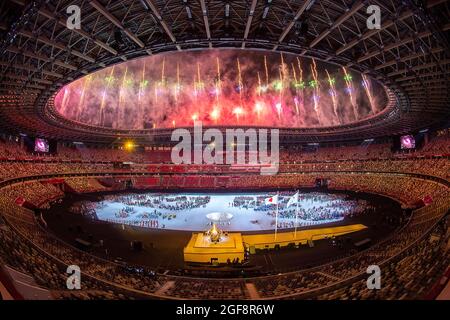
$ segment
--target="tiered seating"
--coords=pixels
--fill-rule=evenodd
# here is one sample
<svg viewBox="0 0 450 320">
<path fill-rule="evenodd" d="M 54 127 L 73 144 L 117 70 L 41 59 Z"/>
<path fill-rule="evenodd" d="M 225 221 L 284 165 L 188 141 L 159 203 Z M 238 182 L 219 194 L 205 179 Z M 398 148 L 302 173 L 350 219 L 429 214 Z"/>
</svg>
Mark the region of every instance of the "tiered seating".
<svg viewBox="0 0 450 320">
<path fill-rule="evenodd" d="M 0 139 L 0 159 L 7 158 L 13 158 L 19 156 L 26 157 L 27 155 L 26 151 L 21 147 L 19 143 L 12 141 Z"/>
<path fill-rule="evenodd" d="M 83 283 L 89 293 L 71 298 L 90 299 L 97 291 L 100 296 L 112 296 L 122 298 L 127 296 L 138 297 L 147 293 L 154 293 L 164 286 L 164 294 L 181 298 L 199 298 L 242 299 L 250 297 L 245 286 L 246 282 L 254 285 L 260 297 L 319 297 L 334 296 L 346 298 L 413 298 L 425 293 L 431 282 L 419 280 L 418 284 L 412 285 L 412 280 L 416 280 L 415 274 L 419 274 L 419 279 L 434 278 L 441 270 L 441 262 L 445 262 L 445 255 L 439 254 L 439 250 L 430 248 L 440 248 L 445 239 L 442 235 L 445 226 L 439 225 L 433 234 L 440 239 L 438 242 L 422 241 L 421 237 L 441 218 L 448 208 L 448 189 L 434 182 L 412 178 L 413 182 L 402 181 L 401 185 L 395 185 L 398 177 L 386 175 L 383 184 L 389 187 L 385 190 L 392 191 L 397 187 L 396 196 L 402 197 L 411 193 L 411 187 L 430 194 L 435 198 L 432 204 L 417 211 L 407 226 L 387 240 L 353 257 L 309 270 L 245 280 L 222 280 L 192 279 L 167 275 L 153 278 L 133 273 L 111 263 L 106 262 L 67 247 L 48 234 L 28 218 L 24 218 L 25 209 L 17 207 L 12 201 L 7 190 L 0 193 L 0 210 L 7 213 L 6 218 L 24 235 L 40 248 L 63 263 L 77 263 L 86 274 L 95 277 L 96 281 Z M 61 298 L 67 297 L 59 278 L 55 273 L 58 263 L 52 264 L 51 260 L 41 259 L 32 248 L 26 251 L 2 230 L 1 240 L 7 243 L 1 253 L 7 256 L 6 260 L 23 272 L 37 272 L 39 283 L 49 283 L 48 288 L 57 290 L 57 296 Z M 383 265 L 389 263 L 388 272 L 390 282 L 386 290 L 368 292 L 356 281 L 350 289 L 338 287 L 339 281 L 365 273 L 365 268 L 371 264 Z M 379 185 L 380 175 L 354 175 L 350 180 L 343 174 L 331 177 L 335 182 L 335 187 L 340 187 L 337 183 L 341 182 L 347 186 L 350 182 L 355 188 L 366 187 L 372 179 L 373 185 Z M 402 284 L 407 287 L 406 296 L 399 296 Z M 415 270 L 403 277 L 394 277 L 403 271 Z M 38 263 L 44 267 L 36 269 L 34 263 Z M 323 293 L 324 287 L 329 288 L 329 293 Z M 110 282 L 121 287 L 112 288 Z M 400 262 L 387 262 L 394 258 Z M 30 257 L 20 261 L 21 256 Z M 414 246 L 414 241 L 419 241 L 418 246 Z M 18 250 L 12 250 L 13 246 L 17 246 Z M 128 291 L 125 296 L 121 290 Z M 54 270 L 50 274 L 45 270 Z M 321 292 L 318 296 L 313 292 Z M 22 186 L 18 185 L 20 191 Z"/>
<path fill-rule="evenodd" d="M 151 165 L 139 154 L 133 156 L 123 150 L 101 149 L 78 150 L 66 148 L 57 156 L 44 161 L 36 156 L 30 161 L 12 161 L 0 160 L 0 211 L 6 223 L 0 225 L 0 255 L 2 260 L 22 272 L 33 274 L 38 284 L 51 290 L 57 299 L 92 299 L 96 297 L 118 299 L 152 297 L 157 294 L 180 298 L 193 298 L 240 299 L 251 298 L 246 285 L 253 285 L 261 298 L 276 298 L 407 299 L 423 297 L 449 260 L 445 250 L 447 224 L 443 217 L 449 210 L 449 189 L 443 182 L 449 178 L 449 162 L 447 157 L 427 157 L 447 150 L 448 136 L 433 140 L 422 152 L 414 153 L 425 158 L 400 158 L 390 152 L 387 145 L 373 145 L 367 148 L 355 147 L 322 148 L 311 154 L 290 150 L 282 155 L 281 173 L 274 176 L 262 176 L 257 173 L 236 172 L 225 166 L 164 166 L 171 174 L 154 175 L 162 171 L 160 165 Z M 34 180 L 10 185 L 6 180 L 15 178 L 65 173 L 92 173 L 128 173 L 135 187 L 150 188 L 165 187 L 206 188 L 223 187 L 240 189 L 251 188 L 296 188 L 314 185 L 317 177 L 330 178 L 329 188 L 345 189 L 383 194 L 397 199 L 410 206 L 427 196 L 432 200 L 430 204 L 414 211 L 410 221 L 394 234 L 378 244 L 351 257 L 312 269 L 249 279 L 216 280 L 206 279 L 195 279 L 167 274 L 153 277 L 145 273 L 137 273 L 118 265 L 75 250 L 56 239 L 37 224 L 32 212 L 14 203 L 18 196 L 37 206 L 44 206 L 46 201 L 64 195 L 56 186 Z M 64 183 L 77 192 L 93 192 L 109 190 L 93 177 L 62 177 Z M 65 266 L 76 263 L 84 271 L 83 292 L 66 292 Z M 367 290 L 365 284 L 367 265 L 376 264 L 383 267 L 383 290 Z M 15 142 L 0 142 L 0 155 L 30 157 Z M 132 165 L 131 170 L 115 168 L 112 162 L 130 160 L 138 160 L 138 164 Z M 339 283 L 345 280 L 349 281 L 344 287 Z M 141 176 L 149 172 L 154 176 Z M 62 158 L 72 162 L 61 162 Z M 421 179 L 417 174 L 426 175 Z"/>
<path fill-rule="evenodd" d="M 1 193 L 12 201 L 14 201 L 18 198 L 21 198 L 37 207 L 43 206 L 49 200 L 55 199 L 63 196 L 64 194 L 61 190 L 54 186 L 50 184 L 43 184 L 36 181 L 18 184 L 17 184 L 10 188 L 1 189 Z"/>
<path fill-rule="evenodd" d="M 446 132 L 442 132 L 442 134 L 434 139 L 428 144 L 424 146 L 424 147 L 420 152 L 420 154 L 425 155 L 447 155 L 447 157 L 450 153 L 450 143 L 449 145 L 450 130 L 448 129 L 447 128 Z"/>
<path fill-rule="evenodd" d="M 407 177 L 399 176 L 394 179 L 388 179 L 383 175 L 377 175 L 353 174 L 351 175 L 333 175 L 329 187 L 335 189 L 351 190 L 362 191 L 386 195 L 394 198 L 409 206 L 413 206 L 413 205 L 427 196 L 431 196 L 432 199 L 439 196 L 443 186 L 437 183 L 429 182 L 425 184 L 420 180 L 414 179 Z M 410 191 L 406 192 L 405 193 L 405 189 Z"/>
<path fill-rule="evenodd" d="M 200 182 L 200 186 L 207 188 L 211 188 L 215 187 L 215 177 L 213 176 L 202 176 Z"/>
<path fill-rule="evenodd" d="M 18 143 L 11 141 L 0 141 L 0 181 L 17 177 L 44 174 L 67 173 L 114 172 L 133 172 L 194 174 L 239 173 L 246 173 L 259 172 L 259 168 L 252 168 L 248 169 L 232 167 L 227 165 L 171 165 L 149 164 L 146 157 L 147 153 L 170 154 L 168 150 L 160 151 L 132 152 L 115 149 L 88 148 L 84 147 L 76 148 L 60 147 L 58 154 L 52 156 L 32 155 L 25 152 Z M 420 151 L 410 154 L 406 157 L 391 153 L 388 144 L 373 144 L 367 147 L 360 146 L 336 147 L 321 147 L 315 152 L 306 152 L 292 148 L 282 150 L 280 154 L 280 172 L 338 171 L 362 171 L 416 173 L 432 175 L 448 179 L 450 170 L 450 165 L 447 157 L 428 157 L 432 154 L 436 155 L 436 150 L 444 151 L 450 140 L 449 135 L 444 135 L 433 140 Z M 132 161 L 131 167 L 123 167 L 115 166 L 113 162 Z M 1 157 L 2 154 L 14 157 L 8 161 Z M 208 181 L 208 187 L 212 183 Z M 437 153 L 442 155 L 443 151 Z"/>
<path fill-rule="evenodd" d="M 198 176 L 186 176 L 185 179 L 185 187 L 188 188 L 195 188 L 199 187 L 199 184 L 200 180 Z"/>
<path fill-rule="evenodd" d="M 236 179 L 231 179 L 230 182 L 229 187 L 234 188 L 248 188 L 252 189 L 259 188 L 282 188 L 289 187 L 293 188 L 306 187 L 313 187 L 315 183 L 315 176 L 311 175 L 282 175 L 270 176 L 252 175 L 248 175 L 243 180 L 241 176 Z"/>
<path fill-rule="evenodd" d="M 93 192 L 104 191 L 108 190 L 108 188 L 99 183 L 98 180 L 94 179 L 80 178 L 69 178 L 65 180 L 65 181 L 68 186 L 75 191 L 80 193 Z"/>
<path fill-rule="evenodd" d="M 155 187 L 159 187 L 160 185 L 160 177 L 136 177 L 138 178 L 133 178 L 133 186 L 138 189 L 142 189 Z"/>
</svg>

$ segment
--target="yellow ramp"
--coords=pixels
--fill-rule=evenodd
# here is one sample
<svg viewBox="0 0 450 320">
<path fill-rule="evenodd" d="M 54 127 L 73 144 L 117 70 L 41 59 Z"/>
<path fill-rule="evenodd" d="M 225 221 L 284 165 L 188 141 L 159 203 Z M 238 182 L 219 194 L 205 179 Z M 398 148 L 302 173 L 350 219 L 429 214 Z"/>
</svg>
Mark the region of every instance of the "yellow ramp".
<svg viewBox="0 0 450 320">
<path fill-rule="evenodd" d="M 281 246 L 286 246 L 292 243 L 299 244 L 306 244 L 310 240 L 318 240 L 334 236 L 338 236 L 359 231 L 368 228 L 364 225 L 360 224 L 355 224 L 351 225 L 304 230 L 297 231 L 296 236 L 294 231 L 288 232 L 278 232 L 277 236 L 275 237 L 274 233 L 247 235 L 243 235 L 242 237 L 244 244 L 248 247 L 253 247 L 257 249 L 273 248 L 277 245 Z"/>
</svg>

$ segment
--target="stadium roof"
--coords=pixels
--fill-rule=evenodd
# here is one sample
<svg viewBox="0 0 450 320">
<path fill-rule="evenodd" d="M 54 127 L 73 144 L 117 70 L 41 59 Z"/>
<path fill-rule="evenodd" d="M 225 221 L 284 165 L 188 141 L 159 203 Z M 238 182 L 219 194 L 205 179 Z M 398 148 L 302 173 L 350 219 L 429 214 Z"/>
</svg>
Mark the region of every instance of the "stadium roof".
<svg viewBox="0 0 450 320">
<path fill-rule="evenodd" d="M 231 1 L 213 0 L 126 0 L 122 1 L 90 0 L 85 1 L 69 0 L 32 1 L 18 0 L 5 0 L 0 3 L 0 126 L 11 132 L 31 134 L 70 140 L 112 141 L 119 136 L 147 137 L 151 131 L 121 131 L 78 124 L 61 117 L 50 108 L 55 92 L 64 85 L 78 78 L 107 66 L 143 56 L 170 51 L 216 48 L 247 48 L 290 52 L 345 66 L 353 70 L 366 73 L 384 83 L 393 95 L 396 106 L 380 116 L 349 126 L 311 130 L 292 130 L 281 133 L 302 140 L 333 140 L 372 137 L 406 133 L 448 121 L 450 110 L 449 82 L 450 60 L 450 2 L 445 0 L 415 1 L 411 0 L 341 1 L 307 0 L 235 0 Z M 76 4 L 81 8 L 81 29 L 66 28 L 67 6 Z M 374 4 L 381 8 L 381 28 L 371 30 L 367 29 L 367 7 Z M 165 136 L 168 132 L 154 131 L 158 135 Z"/>
</svg>

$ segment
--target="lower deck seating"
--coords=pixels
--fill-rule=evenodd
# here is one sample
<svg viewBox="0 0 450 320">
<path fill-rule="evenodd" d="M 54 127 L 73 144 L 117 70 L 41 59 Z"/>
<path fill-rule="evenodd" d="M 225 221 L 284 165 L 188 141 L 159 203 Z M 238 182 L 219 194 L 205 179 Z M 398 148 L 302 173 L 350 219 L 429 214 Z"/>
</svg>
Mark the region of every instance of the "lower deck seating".
<svg viewBox="0 0 450 320">
<path fill-rule="evenodd" d="M 433 200 L 429 205 L 415 211 L 409 223 L 384 241 L 354 256 L 312 269 L 256 278 L 220 280 L 200 278 L 196 279 L 168 274 L 151 277 L 73 249 L 55 238 L 39 225 L 28 210 L 15 205 L 12 195 L 19 191 L 26 194 L 40 193 L 36 187 L 39 182 L 24 183 L 0 189 L 0 212 L 3 212 L 6 224 L 0 228 L 0 240 L 3 245 L 0 249 L 0 255 L 6 263 L 23 272 L 36 275 L 36 282 L 53 291 L 56 298 L 65 299 L 88 299 L 99 297 L 119 299 L 153 297 L 157 295 L 184 298 L 247 299 L 251 297 L 246 285 L 252 285 L 260 298 L 309 298 L 320 299 L 334 297 L 346 299 L 378 298 L 389 299 L 409 299 L 423 297 L 442 271 L 442 264 L 448 263 L 448 252 L 444 245 L 448 239 L 447 220 L 443 218 L 450 206 L 448 202 L 449 191 L 447 186 L 430 180 L 387 174 L 341 174 L 330 175 L 333 188 L 348 188 L 378 192 L 382 189 L 397 198 L 418 197 L 424 194 L 430 195 Z M 369 292 L 359 278 L 370 264 L 382 265 L 386 273 L 384 290 Z M 75 262 L 85 272 L 84 291 L 77 293 L 66 293 L 64 267 Z M 244 179 L 250 187 L 260 186 L 269 187 L 273 182 L 291 186 L 291 183 L 312 182 L 305 175 L 287 176 L 278 178 L 255 176 Z M 84 191 L 92 191 L 90 178 L 73 178 L 73 185 Z M 229 178 L 238 185 L 245 186 L 244 182 Z M 349 281 L 348 285 L 339 285 L 343 281 Z"/>
</svg>

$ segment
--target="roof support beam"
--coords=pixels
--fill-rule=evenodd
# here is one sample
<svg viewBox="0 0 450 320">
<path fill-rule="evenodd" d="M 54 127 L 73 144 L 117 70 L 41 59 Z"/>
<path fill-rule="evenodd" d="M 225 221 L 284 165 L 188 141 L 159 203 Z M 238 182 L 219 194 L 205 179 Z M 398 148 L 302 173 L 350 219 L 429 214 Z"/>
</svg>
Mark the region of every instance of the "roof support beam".
<svg viewBox="0 0 450 320">
<path fill-rule="evenodd" d="M 424 56 L 424 53 L 415 53 L 410 55 L 409 55 L 397 60 L 391 60 L 379 65 L 374 68 L 374 70 L 379 70 L 396 64 L 399 62 L 403 62 Z M 430 50 L 430 53 L 435 54 L 443 51 L 443 48 L 434 48 Z"/>
<path fill-rule="evenodd" d="M 0 92 L 6 93 L 8 94 L 12 92 L 15 94 L 17 93 L 17 88 L 10 89 L 5 87 L 6 88 L 1 88 L 0 86 Z M 36 94 L 36 95 L 41 93 L 41 90 L 36 90 L 28 89 L 26 90 L 27 94 Z M 1 82 L 0 84 L 2 84 Z M 6 83 L 5 85 L 7 85 Z"/>
<path fill-rule="evenodd" d="M 378 50 L 370 52 L 363 56 L 358 59 L 357 62 L 360 63 L 373 57 L 374 57 L 383 52 L 386 52 L 390 50 L 398 47 L 402 45 L 404 45 L 413 41 L 417 38 L 421 38 L 423 37 L 430 36 L 432 33 L 430 31 L 426 31 L 421 33 L 419 33 L 416 38 L 416 36 L 414 36 L 408 37 L 400 41 L 392 43 L 391 44 L 386 46 L 380 50 Z"/>
<path fill-rule="evenodd" d="M 181 51 L 181 49 L 180 45 L 178 45 L 175 37 L 170 29 L 167 25 L 160 13 L 156 5 L 153 1 L 154 0 L 144 0 L 151 9 L 153 13 L 156 17 L 168 36 L 175 45 L 177 49 L 177 50 Z"/>
<path fill-rule="evenodd" d="M 201 8 L 204 22 L 207 38 L 209 42 L 209 46 L 210 48 L 212 47 L 211 38 L 211 34 L 209 24 L 208 16 L 208 12 L 206 6 L 205 0 L 200 0 Z"/>
<path fill-rule="evenodd" d="M 290 31 L 302 14 L 314 4 L 315 0 L 306 0 L 304 4 L 299 8 L 295 15 L 293 19 L 286 27 L 283 31 L 278 40 L 278 44 L 274 46 L 273 50 L 277 49 L 279 45 L 284 39 Z"/>
<path fill-rule="evenodd" d="M 388 76 L 391 77 L 401 75 L 406 73 L 410 71 L 416 71 L 429 68 L 435 67 L 439 66 L 434 62 L 430 63 L 424 64 L 420 64 L 410 69 L 404 69 L 389 73 Z M 450 63 L 450 59 L 446 59 L 448 60 L 444 60 L 440 61 L 441 66 L 442 65 L 446 65 Z"/>
<path fill-rule="evenodd" d="M 336 54 L 339 55 L 351 48 L 361 41 L 371 37 L 376 34 L 390 27 L 396 23 L 392 20 L 389 20 L 382 24 L 380 29 L 369 30 L 360 37 L 355 38 L 346 44 L 336 51 Z M 414 14 L 411 10 L 407 10 L 397 18 L 398 21 L 402 21 L 414 15 Z M 427 2 L 427 8 L 431 8 L 445 2 L 449 0 L 431 0 Z M 445 26 L 444 29 L 445 32 Z"/>
<path fill-rule="evenodd" d="M 19 5 L 24 6 L 25 6 L 26 3 L 25 0 L 9 0 L 12 2 Z"/>
<path fill-rule="evenodd" d="M 252 0 L 252 1 L 249 14 L 247 21 L 243 39 L 242 48 L 243 49 L 245 48 L 246 40 L 247 40 L 250 29 L 252 22 L 256 5 L 258 0 Z M 203 1 L 205 0 L 201 0 Z"/>
<path fill-rule="evenodd" d="M 54 64 L 64 68 L 69 69 L 73 71 L 77 71 L 78 69 L 78 68 L 70 64 L 63 62 L 59 60 L 54 60 L 53 63 Z"/>
<path fill-rule="evenodd" d="M 417 74 L 413 76 L 408 76 L 395 79 L 396 82 L 399 82 L 412 80 L 416 80 L 420 78 L 426 77 L 439 76 L 445 76 L 450 73 L 450 72 L 440 73 L 437 74 L 436 72 L 427 72 L 429 73 Z M 425 83 L 427 83 L 428 80 L 424 79 L 420 79 Z M 446 80 L 446 78 L 442 78 L 445 80 Z M 432 79 L 430 80 L 434 80 L 436 79 Z"/>
<path fill-rule="evenodd" d="M 360 41 L 365 40 L 390 27 L 394 25 L 396 21 L 392 20 L 388 20 L 381 25 L 380 29 L 376 29 L 370 30 L 366 32 L 360 37 L 355 38 L 340 48 L 336 51 L 336 54 L 339 55 L 350 49 L 360 42 Z M 398 17 L 398 20 L 401 21 L 410 17 L 415 13 L 409 10 L 404 13 Z"/>
<path fill-rule="evenodd" d="M 81 29 L 74 29 L 70 31 L 72 31 L 88 39 L 96 44 L 102 48 L 108 51 L 113 55 L 117 55 L 117 51 L 111 47 L 107 44 L 93 37 L 87 32 Z M 63 19 L 59 19 L 55 18 L 54 14 L 49 11 L 45 9 L 41 9 L 40 8 L 39 13 L 49 19 L 57 19 L 58 24 L 59 24 L 64 27 L 66 27 L 66 21 Z"/>
<path fill-rule="evenodd" d="M 36 53 L 12 46 L 11 46 L 7 48 L 7 51 L 17 54 L 21 54 L 24 56 L 35 59 L 43 61 L 48 63 L 52 63 L 61 67 L 74 71 L 78 70 L 78 68 L 77 67 L 67 63 L 61 61 L 56 59 L 53 60 L 52 58 Z"/>
<path fill-rule="evenodd" d="M 428 0 L 427 3 L 427 8 L 430 8 L 446 2 L 449 0 Z"/>
<path fill-rule="evenodd" d="M 63 75 L 61 74 L 46 70 L 42 69 L 40 70 L 37 68 L 30 66 L 15 64 L 11 64 L 7 62 L 0 61 L 0 66 L 3 66 L 17 69 L 24 70 L 32 72 L 41 72 L 44 74 L 58 78 L 63 78 Z"/>
<path fill-rule="evenodd" d="M 327 36 L 336 28 L 338 27 L 359 10 L 364 6 L 364 2 L 361 0 L 357 0 L 353 5 L 350 10 L 349 10 L 338 18 L 328 29 L 324 31 L 315 39 L 311 42 L 309 47 L 312 48 L 315 46 Z"/>
<path fill-rule="evenodd" d="M 102 5 L 97 1 L 96 0 L 92 0 L 88 3 L 109 20 L 116 26 L 119 28 L 132 40 L 141 48 L 145 48 L 145 44 L 135 35 L 130 31 L 114 16 Z"/>
<path fill-rule="evenodd" d="M 95 59 L 84 54 L 76 50 L 74 50 L 61 43 L 55 41 L 48 38 L 44 36 L 36 36 L 30 32 L 28 31 L 20 31 L 19 34 L 23 36 L 25 36 L 32 39 L 36 39 L 41 42 L 48 45 L 63 51 L 65 51 L 69 53 L 87 61 L 91 63 L 95 63 Z"/>
<path fill-rule="evenodd" d="M 18 87 L 22 87 L 29 88 L 38 89 L 42 90 L 46 88 L 45 86 L 34 84 L 28 84 L 16 82 L 12 82 L 2 81 L 2 84 L 5 85 L 9 85 Z M 9 78 L 16 80 L 24 80 L 17 76 L 9 76 Z M 26 78 L 25 80 L 27 80 Z"/>
<path fill-rule="evenodd" d="M 7 48 L 7 51 L 17 54 L 21 54 L 24 56 L 35 59 L 43 61 L 48 63 L 51 62 L 51 58 L 47 56 L 38 53 L 30 52 L 32 51 L 23 50 L 20 48 L 13 46 L 11 46 Z"/>
</svg>

